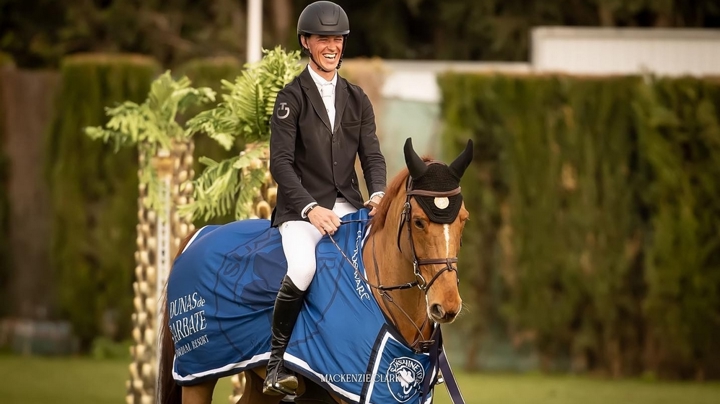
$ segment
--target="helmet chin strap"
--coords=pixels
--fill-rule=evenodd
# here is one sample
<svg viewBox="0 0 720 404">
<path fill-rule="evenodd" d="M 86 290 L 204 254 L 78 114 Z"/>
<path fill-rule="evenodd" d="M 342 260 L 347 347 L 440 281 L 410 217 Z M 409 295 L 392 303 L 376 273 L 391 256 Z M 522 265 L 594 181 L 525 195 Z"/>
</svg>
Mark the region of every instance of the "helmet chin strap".
<svg viewBox="0 0 720 404">
<path fill-rule="evenodd" d="M 317 68 L 322 71 L 327 73 L 332 72 L 332 70 L 328 70 L 326 69 L 314 59 L 313 55 L 308 52 L 310 58 Z M 338 69 L 339 67 L 339 63 L 337 67 Z"/>
<path fill-rule="evenodd" d="M 323 67 L 322 65 L 317 62 L 308 48 L 303 48 L 303 52 L 306 54 L 319 70 L 320 70 L 327 73 L 332 72 L 332 70 L 328 70 Z M 342 57 L 341 57 L 336 68 L 337 69 L 339 69 L 341 65 L 342 61 Z"/>
</svg>

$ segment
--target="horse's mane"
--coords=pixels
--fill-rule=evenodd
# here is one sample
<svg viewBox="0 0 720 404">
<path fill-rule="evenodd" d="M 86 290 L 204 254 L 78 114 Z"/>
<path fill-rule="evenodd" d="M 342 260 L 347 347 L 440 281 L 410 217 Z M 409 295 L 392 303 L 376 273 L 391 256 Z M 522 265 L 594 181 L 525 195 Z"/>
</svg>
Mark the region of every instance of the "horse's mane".
<svg viewBox="0 0 720 404">
<path fill-rule="evenodd" d="M 404 168 L 397 174 L 387 187 L 384 195 L 371 222 L 371 227 L 369 235 L 373 235 L 377 232 L 383 229 L 386 223 L 388 214 L 393 200 L 398 197 L 401 192 L 405 192 L 405 188 L 409 173 L 407 168 Z M 421 159 L 425 162 L 432 161 L 432 158 L 425 156 Z"/>
</svg>

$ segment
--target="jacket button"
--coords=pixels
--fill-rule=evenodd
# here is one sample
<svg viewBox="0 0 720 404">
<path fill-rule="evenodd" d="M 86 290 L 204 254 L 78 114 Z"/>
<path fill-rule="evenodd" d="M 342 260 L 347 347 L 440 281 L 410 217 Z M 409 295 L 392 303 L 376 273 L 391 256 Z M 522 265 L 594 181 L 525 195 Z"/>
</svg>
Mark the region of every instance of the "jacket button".
<svg viewBox="0 0 720 404">
<path fill-rule="evenodd" d="M 336 160 L 333 164 L 335 167 L 337 165 L 337 161 Z"/>
</svg>

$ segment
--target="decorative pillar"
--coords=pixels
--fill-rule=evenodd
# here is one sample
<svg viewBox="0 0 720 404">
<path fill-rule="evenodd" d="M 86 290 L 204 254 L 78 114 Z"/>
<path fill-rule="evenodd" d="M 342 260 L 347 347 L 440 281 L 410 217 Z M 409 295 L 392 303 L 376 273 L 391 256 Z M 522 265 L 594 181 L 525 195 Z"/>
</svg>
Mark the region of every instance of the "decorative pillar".
<svg viewBox="0 0 720 404">
<path fill-rule="evenodd" d="M 135 295 L 133 300 L 135 309 L 132 318 L 134 328 L 132 333 L 134 344 L 131 348 L 130 378 L 126 383 L 127 392 L 126 404 L 151 404 L 155 402 L 157 373 L 159 361 L 158 351 L 159 331 L 162 322 L 163 306 L 162 293 L 175 255 L 181 242 L 194 229 L 193 222 L 180 218 L 175 207 L 189 202 L 192 198 L 193 158 L 194 143 L 190 142 L 174 142 L 171 150 L 159 150 L 150 162 L 144 160 L 144 153 L 140 152 L 140 179 L 150 163 L 158 176 L 160 188 L 158 193 L 160 197 L 161 207 L 157 211 L 146 208 L 144 202 L 148 196 L 147 184 L 140 183 L 139 187 L 136 265 L 135 272 L 136 280 L 133 285 Z"/>
<path fill-rule="evenodd" d="M 272 211 L 276 204 L 277 192 L 277 184 L 271 176 L 269 168 L 269 148 L 263 157 L 252 162 L 251 167 L 256 168 L 262 167 L 265 173 L 264 182 L 258 195 L 254 198 L 252 210 L 251 218 L 270 219 Z M 236 404 L 241 397 L 245 386 L 245 378 L 244 373 L 232 376 L 233 393 L 229 398 L 230 404 Z M 259 145 L 252 143 L 246 146 L 246 150 L 251 150 Z"/>
</svg>

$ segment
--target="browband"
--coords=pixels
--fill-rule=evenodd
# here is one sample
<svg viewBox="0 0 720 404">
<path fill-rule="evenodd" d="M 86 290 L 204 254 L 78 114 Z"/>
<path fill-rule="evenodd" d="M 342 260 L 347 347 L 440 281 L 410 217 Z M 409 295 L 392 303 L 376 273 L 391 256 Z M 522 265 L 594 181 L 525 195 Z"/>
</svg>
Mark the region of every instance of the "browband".
<svg viewBox="0 0 720 404">
<path fill-rule="evenodd" d="M 406 194 L 411 196 L 415 195 L 417 196 L 440 197 L 446 197 L 453 196 L 457 195 L 461 193 L 461 186 L 449 191 L 435 191 L 419 190 L 413 189 L 406 192 Z"/>
</svg>

